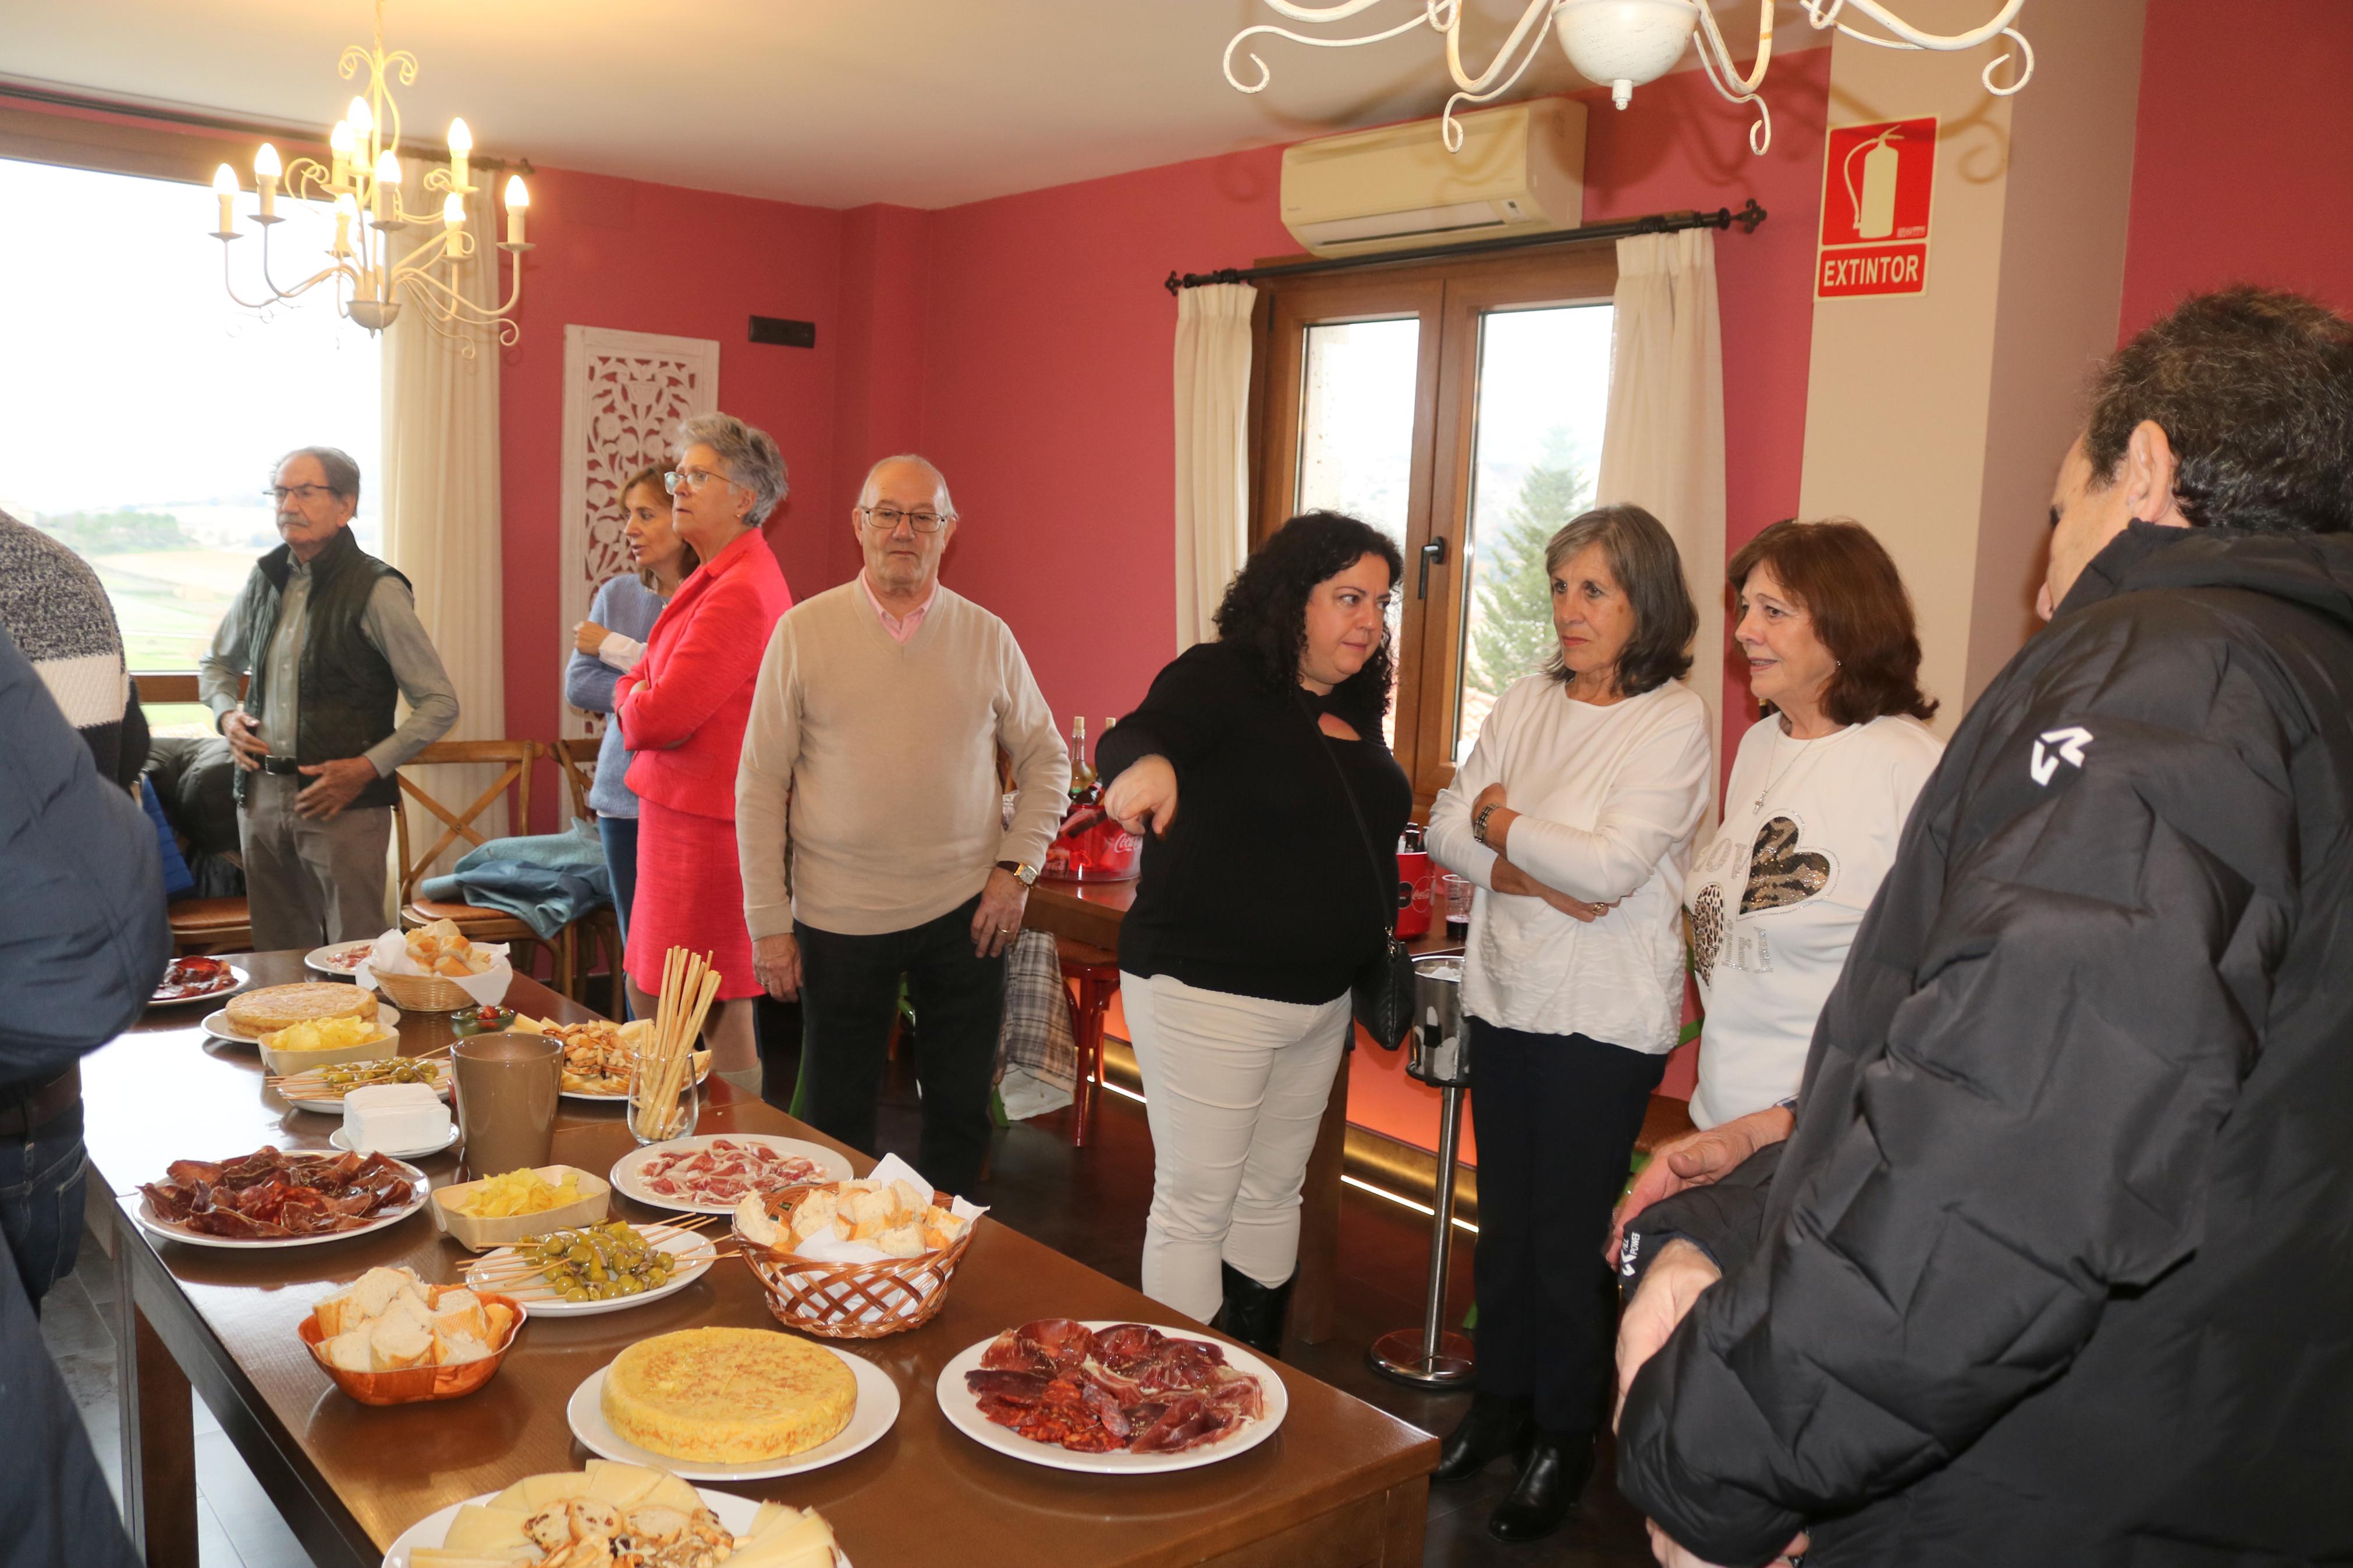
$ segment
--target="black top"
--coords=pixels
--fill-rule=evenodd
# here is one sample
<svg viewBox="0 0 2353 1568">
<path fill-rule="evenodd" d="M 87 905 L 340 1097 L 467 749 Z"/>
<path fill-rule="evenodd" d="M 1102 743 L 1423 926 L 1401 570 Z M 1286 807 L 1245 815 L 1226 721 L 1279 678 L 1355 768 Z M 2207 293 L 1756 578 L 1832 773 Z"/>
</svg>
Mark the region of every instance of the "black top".
<svg viewBox="0 0 2353 1568">
<path fill-rule="evenodd" d="M 1357 971 L 1378 956 L 1394 913 L 1395 846 L 1412 807 L 1410 784 L 1377 733 L 1351 742 L 1326 736 L 1317 726 L 1318 698 L 1296 686 L 1271 690 L 1240 653 L 1219 642 L 1192 647 L 1159 673 L 1141 707 L 1119 721 L 1097 749 L 1098 774 L 1108 782 L 1146 753 L 1167 756 L 1178 774 L 1178 810 L 1166 837 L 1146 832 L 1138 894 L 1120 932 L 1120 967 L 1141 977 L 1166 973 L 1190 985 L 1265 999 L 1319 1005 L 1346 993 Z M 1361 832 L 1342 780 L 1344 771 L 1365 824 Z"/>
<path fill-rule="evenodd" d="M 1697 1190 L 1647 1210 L 1639 1226 L 1730 1247 L 1727 1269 L 1637 1378 L 1622 1414 L 1617 1479 L 1632 1503 L 1707 1562 L 1760 1563 L 1810 1520 L 1815 1555 L 1842 1564 L 2237 1563 L 2344 1561 L 2353 1547 L 2345 1472 L 2353 1443 L 2353 538 L 2134 525 L 2093 560 L 2052 619 L 1976 701 L 1924 789 L 1812 1037 L 1795 1131 L 1767 1180 Z"/>
</svg>

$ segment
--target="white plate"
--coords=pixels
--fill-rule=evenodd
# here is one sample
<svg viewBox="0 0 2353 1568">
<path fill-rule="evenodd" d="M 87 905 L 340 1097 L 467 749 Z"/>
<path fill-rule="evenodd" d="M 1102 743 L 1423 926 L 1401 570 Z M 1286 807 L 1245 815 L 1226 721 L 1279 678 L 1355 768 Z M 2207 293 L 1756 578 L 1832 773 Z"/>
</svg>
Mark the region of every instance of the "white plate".
<svg viewBox="0 0 2353 1568">
<path fill-rule="evenodd" d="M 298 1099 L 286 1096 L 281 1089 L 280 1096 L 291 1107 L 319 1114 L 339 1117 L 344 1114 L 345 1105 L 342 1098 Z M 448 1103 L 451 1098 L 448 1073 L 445 1070 L 434 1087 L 438 1098 Z"/>
<path fill-rule="evenodd" d="M 227 1014 L 225 1008 L 208 1015 L 202 1022 L 202 1027 L 207 1035 L 231 1044 L 259 1047 L 259 1038 L 233 1033 L 227 1026 Z M 378 1023 L 387 1029 L 396 1029 L 401 1020 L 399 1010 L 387 1003 L 380 1002 L 375 1016 Z"/>
<path fill-rule="evenodd" d="M 219 988 L 168 999 L 151 997 L 148 1006 L 177 1006 L 195 1002 L 215 1000 L 233 994 L 246 988 L 250 983 L 248 973 L 240 967 L 231 964 L 227 966 L 233 983 Z"/>
<path fill-rule="evenodd" d="M 352 979 L 359 961 L 372 950 L 373 940 L 322 946 L 305 954 L 304 963 L 309 969 L 337 978 Z M 348 965 L 332 963 L 333 954 L 351 954 L 351 962 Z"/>
<path fill-rule="evenodd" d="M 629 1097 L 628 1091 L 613 1092 L 598 1092 L 562 1089 L 559 1093 L 563 1099 L 590 1103 L 620 1105 L 626 1103 Z M 699 1072 L 696 1082 L 699 1089 L 707 1082 L 711 1069 L 707 1065 Z"/>
<path fill-rule="evenodd" d="M 612 1185 L 625 1195 L 649 1205 L 698 1214 L 730 1215 L 740 1199 L 712 1203 L 695 1203 L 655 1193 L 637 1173 L 660 1153 L 703 1151 L 720 1138 L 743 1145 L 759 1144 L 784 1157 L 806 1157 L 819 1167 L 812 1181 L 828 1182 L 849 1180 L 853 1174 L 847 1159 L 820 1144 L 777 1136 L 746 1133 L 689 1136 L 642 1147 L 618 1160 L 609 1174 Z"/>
<path fill-rule="evenodd" d="M 492 1290 L 523 1302 L 533 1318 L 597 1315 L 638 1307 L 678 1293 L 708 1272 L 715 1258 L 711 1239 L 696 1232 L 658 1223 L 633 1226 L 641 1236 L 673 1256 L 702 1255 L 694 1262 L 674 1271 L 668 1284 L 633 1296 L 580 1302 L 569 1301 L 539 1285 L 494 1284 L 481 1277 L 512 1264 L 517 1255 L 513 1247 L 498 1247 L 478 1258 L 468 1268 L 467 1281 L 470 1288 Z"/>
<path fill-rule="evenodd" d="M 979 1368 L 982 1356 L 997 1337 L 993 1335 L 957 1353 L 941 1371 L 934 1390 L 938 1406 L 949 1422 L 976 1442 L 1013 1458 L 1052 1468 L 1106 1474 L 1159 1473 L 1197 1468 L 1228 1459 L 1261 1443 L 1280 1426 L 1287 1413 L 1287 1392 L 1278 1373 L 1250 1351 L 1222 1341 L 1215 1341 L 1229 1365 L 1260 1379 L 1266 1415 L 1216 1442 L 1171 1454 L 1083 1453 L 1025 1437 L 986 1418 L 965 1381 L 965 1373 Z M 1203 1340 L 1197 1332 L 1147 1323 L 1170 1338 Z M 1129 1320 L 1081 1321 L 1091 1330 L 1102 1330 Z"/>
<path fill-rule="evenodd" d="M 432 1156 L 446 1152 L 459 1142 L 462 1131 L 453 1121 L 448 1135 L 439 1142 L 417 1148 L 375 1151 L 394 1159 L 406 1160 Z M 346 1128 L 339 1127 L 330 1134 L 330 1142 L 334 1148 L 349 1152 L 368 1152 L 353 1149 Z"/>
<path fill-rule="evenodd" d="M 610 1460 L 667 1470 L 689 1480 L 738 1481 L 781 1477 L 819 1468 L 859 1453 L 881 1438 L 895 1422 L 902 1403 L 894 1381 L 878 1366 L 828 1345 L 820 1345 L 848 1364 L 856 1380 L 856 1405 L 849 1426 L 825 1443 L 790 1458 L 735 1465 L 699 1464 L 655 1454 L 629 1443 L 613 1429 L 601 1410 L 601 1391 L 607 1368 L 600 1368 L 576 1387 L 566 1406 L 572 1432 L 588 1450 Z"/>
<path fill-rule="evenodd" d="M 394 1541 L 383 1559 L 382 1568 L 408 1568 L 410 1551 L 416 1547 L 438 1548 L 461 1506 L 489 1504 L 499 1493 L 485 1493 L 435 1511 L 406 1529 Z M 757 1500 L 697 1488 L 698 1494 L 729 1531 L 740 1533 L 750 1530 L 763 1504 Z M 848 1558 L 836 1548 L 836 1568 L 849 1568 Z"/>
<path fill-rule="evenodd" d="M 236 1250 L 284 1248 L 318 1245 L 367 1235 L 400 1222 L 423 1209 L 429 1197 L 429 1181 L 421 1170 L 395 1159 L 414 1186 L 410 1203 L 401 1208 L 385 1211 L 359 1227 L 311 1236 L 279 1238 L 232 1238 L 192 1232 L 155 1215 L 150 1201 L 142 1194 L 134 1216 L 140 1226 L 155 1236 L 190 1245 Z"/>
</svg>

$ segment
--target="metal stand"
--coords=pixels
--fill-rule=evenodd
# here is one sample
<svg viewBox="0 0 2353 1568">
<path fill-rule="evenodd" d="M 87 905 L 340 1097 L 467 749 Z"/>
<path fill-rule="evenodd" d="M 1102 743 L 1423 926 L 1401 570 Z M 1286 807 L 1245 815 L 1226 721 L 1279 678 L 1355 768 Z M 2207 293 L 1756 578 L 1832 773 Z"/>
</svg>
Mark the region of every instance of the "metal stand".
<svg viewBox="0 0 2353 1568">
<path fill-rule="evenodd" d="M 1474 1348 L 1469 1337 L 1442 1329 L 1452 1240 L 1456 1156 L 1463 1088 L 1460 1085 L 1442 1086 L 1435 1215 L 1422 1327 L 1396 1331 L 1380 1336 L 1366 1352 L 1371 1370 L 1396 1382 L 1426 1388 L 1450 1388 L 1469 1385 L 1475 1374 Z"/>
</svg>

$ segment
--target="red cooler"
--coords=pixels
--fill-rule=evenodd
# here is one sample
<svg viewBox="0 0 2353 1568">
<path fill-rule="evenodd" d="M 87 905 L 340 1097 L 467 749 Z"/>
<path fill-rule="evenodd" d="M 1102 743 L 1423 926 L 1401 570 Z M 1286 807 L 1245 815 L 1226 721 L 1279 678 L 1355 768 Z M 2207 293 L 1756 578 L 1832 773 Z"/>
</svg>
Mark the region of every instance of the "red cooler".
<svg viewBox="0 0 2353 1568">
<path fill-rule="evenodd" d="M 1426 934 L 1430 927 L 1433 889 L 1436 868 L 1426 851 L 1400 851 L 1397 856 L 1398 877 L 1398 910 L 1395 934 L 1408 940 Z"/>
</svg>

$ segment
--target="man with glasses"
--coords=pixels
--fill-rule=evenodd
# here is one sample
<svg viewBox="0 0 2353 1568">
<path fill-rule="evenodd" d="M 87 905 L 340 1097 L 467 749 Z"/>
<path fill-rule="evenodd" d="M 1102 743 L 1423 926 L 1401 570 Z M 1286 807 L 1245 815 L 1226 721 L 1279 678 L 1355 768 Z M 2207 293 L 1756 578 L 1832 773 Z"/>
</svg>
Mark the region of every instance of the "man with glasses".
<svg viewBox="0 0 2353 1568">
<path fill-rule="evenodd" d="M 916 1164 L 935 1185 L 962 1194 L 976 1185 L 991 1130 L 988 1101 L 1005 994 L 1005 955 L 1020 927 L 1025 900 L 1066 805 L 1071 760 L 1020 648 L 1003 621 L 938 583 L 940 560 L 958 524 L 944 476 L 913 455 L 884 458 L 869 474 L 851 521 L 866 563 L 858 579 L 799 604 L 776 625 L 761 668 L 737 780 L 737 829 L 748 923 L 760 982 L 777 998 L 802 997 L 805 1025 L 801 1085 L 806 1119 L 845 1142 L 872 1151 L 885 1054 L 903 979 L 918 1021 L 914 1051 L 924 1119 Z M 997 767 L 999 750 L 1010 758 L 1018 804 L 1008 826 Z"/>
<path fill-rule="evenodd" d="M 385 924 L 385 859 L 399 766 L 448 731 L 459 714 L 454 689 L 416 613 L 410 584 L 397 570 L 363 552 L 348 530 L 360 498 L 358 465 L 337 448 L 305 447 L 281 459 L 271 488 L 282 545 L 263 556 L 228 609 L 200 667 L 200 691 L 232 748 L 254 947 L 259 951 L 308 948 L 375 935 Z M 406 696 L 409 718 L 396 722 L 396 701 Z M 240 700 L 238 677 L 250 678 Z"/>
</svg>

